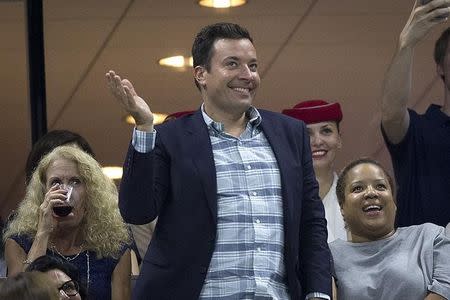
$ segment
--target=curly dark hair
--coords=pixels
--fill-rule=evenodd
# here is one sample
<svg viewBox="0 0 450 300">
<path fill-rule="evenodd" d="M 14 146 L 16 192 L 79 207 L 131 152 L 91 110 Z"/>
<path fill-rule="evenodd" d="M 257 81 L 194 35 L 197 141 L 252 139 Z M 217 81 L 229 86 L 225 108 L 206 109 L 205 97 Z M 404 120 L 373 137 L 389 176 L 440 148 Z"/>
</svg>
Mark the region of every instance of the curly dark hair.
<svg viewBox="0 0 450 300">
<path fill-rule="evenodd" d="M 25 169 L 26 175 L 26 184 L 28 185 L 31 179 L 33 173 L 42 158 L 53 150 L 57 147 L 64 145 L 73 144 L 77 145 L 80 149 L 94 157 L 95 157 L 94 153 L 91 147 L 87 141 L 80 135 L 74 132 L 66 130 L 52 130 L 47 133 L 38 140 L 33 146 L 28 156 Z"/>
<path fill-rule="evenodd" d="M 366 157 L 362 157 L 352 161 L 343 168 L 341 172 L 337 181 L 336 188 L 336 193 L 340 207 L 342 207 L 345 200 L 345 188 L 347 184 L 346 179 L 347 181 L 347 176 L 348 172 L 358 165 L 365 164 L 370 164 L 374 165 L 378 167 L 383 171 L 385 175 L 388 180 L 388 182 L 391 187 L 392 193 L 395 200 L 395 187 L 394 182 L 388 171 L 377 161 L 373 159 Z"/>
<path fill-rule="evenodd" d="M 25 271 L 28 272 L 34 271 L 45 272 L 52 270 L 59 270 L 63 272 L 67 275 L 73 280 L 77 282 L 79 286 L 79 292 L 81 299 L 86 299 L 86 288 L 80 283 L 80 279 L 79 274 L 77 267 L 72 264 L 57 257 L 47 255 L 43 255 L 34 260 L 26 269 Z"/>
</svg>

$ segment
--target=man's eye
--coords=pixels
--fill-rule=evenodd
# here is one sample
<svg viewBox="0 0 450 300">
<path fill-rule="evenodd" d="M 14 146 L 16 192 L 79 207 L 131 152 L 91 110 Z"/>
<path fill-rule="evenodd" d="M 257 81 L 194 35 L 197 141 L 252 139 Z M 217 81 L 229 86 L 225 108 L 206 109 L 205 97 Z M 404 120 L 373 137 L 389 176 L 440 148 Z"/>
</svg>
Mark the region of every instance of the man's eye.
<svg viewBox="0 0 450 300">
<path fill-rule="evenodd" d="M 70 282 L 72 283 L 66 283 L 63 287 L 64 290 L 75 290 L 76 288 L 74 284 L 75 283 Z"/>
<path fill-rule="evenodd" d="M 249 68 L 251 71 L 256 72 L 257 71 L 258 65 L 256 64 L 251 64 L 249 67 Z"/>
<path fill-rule="evenodd" d="M 235 63 L 237 62 L 231 61 L 226 64 L 231 67 L 235 67 L 239 64 Z"/>
</svg>

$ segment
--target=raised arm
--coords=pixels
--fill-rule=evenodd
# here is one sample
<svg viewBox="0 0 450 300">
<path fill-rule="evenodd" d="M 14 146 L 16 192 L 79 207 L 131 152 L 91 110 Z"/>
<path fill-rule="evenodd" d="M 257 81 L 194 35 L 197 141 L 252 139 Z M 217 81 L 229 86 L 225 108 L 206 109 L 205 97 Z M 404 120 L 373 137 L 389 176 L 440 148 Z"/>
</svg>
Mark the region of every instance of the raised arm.
<svg viewBox="0 0 450 300">
<path fill-rule="evenodd" d="M 423 39 L 430 30 L 438 24 L 445 22 L 450 12 L 450 0 L 434 0 L 423 6 L 418 3 L 421 0 L 417 0 L 414 6 L 407 22 L 400 35 L 396 52 L 393 58 L 385 76 L 383 88 L 382 103 L 382 125 L 387 137 L 391 143 L 396 144 L 400 142 L 406 134 L 409 126 L 409 115 L 407 109 L 407 103 L 410 97 L 411 92 L 412 70 L 412 62 L 415 45 Z"/>
<path fill-rule="evenodd" d="M 140 145 L 145 144 L 141 137 L 134 140 L 130 146 L 128 152 L 124 165 L 124 170 L 119 193 L 119 205 L 120 211 L 124 219 L 127 223 L 138 224 L 143 224 L 151 221 L 157 216 L 157 206 L 153 198 L 153 170 L 154 166 L 153 161 L 154 154 L 151 148 L 145 149 L 144 150 L 135 148 L 135 143 Z M 153 122 L 153 115 L 148 105 L 142 98 L 138 96 L 131 82 L 126 79 L 122 79 L 113 71 L 109 71 L 106 75 L 108 85 L 111 92 L 124 109 L 135 118 L 136 125 L 136 129 L 140 131 L 145 131 L 144 136 L 154 131 Z"/>
<path fill-rule="evenodd" d="M 137 94 L 132 84 L 128 79 L 122 79 L 112 70 L 106 73 L 106 77 L 109 89 L 114 96 L 126 111 L 135 119 L 136 125 L 137 130 L 150 132 L 153 131 L 153 115 L 147 103 L 139 96 Z"/>
<path fill-rule="evenodd" d="M 7 238 L 5 245 L 5 257 L 8 269 L 8 277 L 24 271 L 29 264 L 37 258 L 46 254 L 50 235 L 57 226 L 57 222 L 53 215 L 53 207 L 57 204 L 62 204 L 62 201 L 66 199 L 66 191 L 58 185 L 53 185 L 45 195 L 44 201 L 42 203 L 39 208 L 39 217 L 36 234 L 35 234 L 32 245 L 28 253 L 27 254 L 18 243 L 11 238 Z"/>
</svg>

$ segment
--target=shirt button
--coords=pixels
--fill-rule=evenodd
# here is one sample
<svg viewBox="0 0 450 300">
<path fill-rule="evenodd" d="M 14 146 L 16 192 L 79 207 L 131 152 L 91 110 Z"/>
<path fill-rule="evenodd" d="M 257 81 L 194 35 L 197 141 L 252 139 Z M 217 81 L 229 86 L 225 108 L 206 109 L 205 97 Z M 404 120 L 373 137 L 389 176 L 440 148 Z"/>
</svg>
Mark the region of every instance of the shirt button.
<svg viewBox="0 0 450 300">
<path fill-rule="evenodd" d="M 248 164 L 247 169 L 250 170 L 251 168 L 250 164 L 249 166 Z"/>
<path fill-rule="evenodd" d="M 259 221 L 261 220 L 257 219 L 254 221 L 258 224 L 261 222 Z"/>
<path fill-rule="evenodd" d="M 255 196 L 258 194 L 256 192 L 252 192 L 252 195 Z"/>
<path fill-rule="evenodd" d="M 257 251 L 260 252 L 261 250 L 261 248 L 259 247 L 257 247 Z"/>
</svg>

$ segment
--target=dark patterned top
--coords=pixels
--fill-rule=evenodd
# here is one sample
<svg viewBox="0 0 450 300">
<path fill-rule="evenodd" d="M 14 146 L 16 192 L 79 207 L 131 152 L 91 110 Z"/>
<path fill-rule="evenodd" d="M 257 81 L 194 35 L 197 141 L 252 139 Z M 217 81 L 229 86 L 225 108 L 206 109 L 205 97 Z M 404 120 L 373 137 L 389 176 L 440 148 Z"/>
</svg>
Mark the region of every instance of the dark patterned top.
<svg viewBox="0 0 450 300">
<path fill-rule="evenodd" d="M 86 299 L 96 299 L 107 300 L 111 299 L 111 284 L 112 274 L 119 260 L 111 257 L 105 257 L 101 259 L 98 259 L 95 252 L 91 251 L 84 251 L 77 255 L 65 256 L 70 262 L 78 268 L 81 284 L 85 286 L 87 290 L 88 298 Z M 28 253 L 34 240 L 28 236 L 12 236 L 11 238 L 19 244 L 23 248 L 26 253 Z M 52 249 L 47 249 L 47 255 L 53 256 L 61 258 L 61 257 L 58 253 L 51 250 Z M 128 246 L 125 246 L 121 249 L 120 256 L 121 257 L 128 248 Z"/>
</svg>

